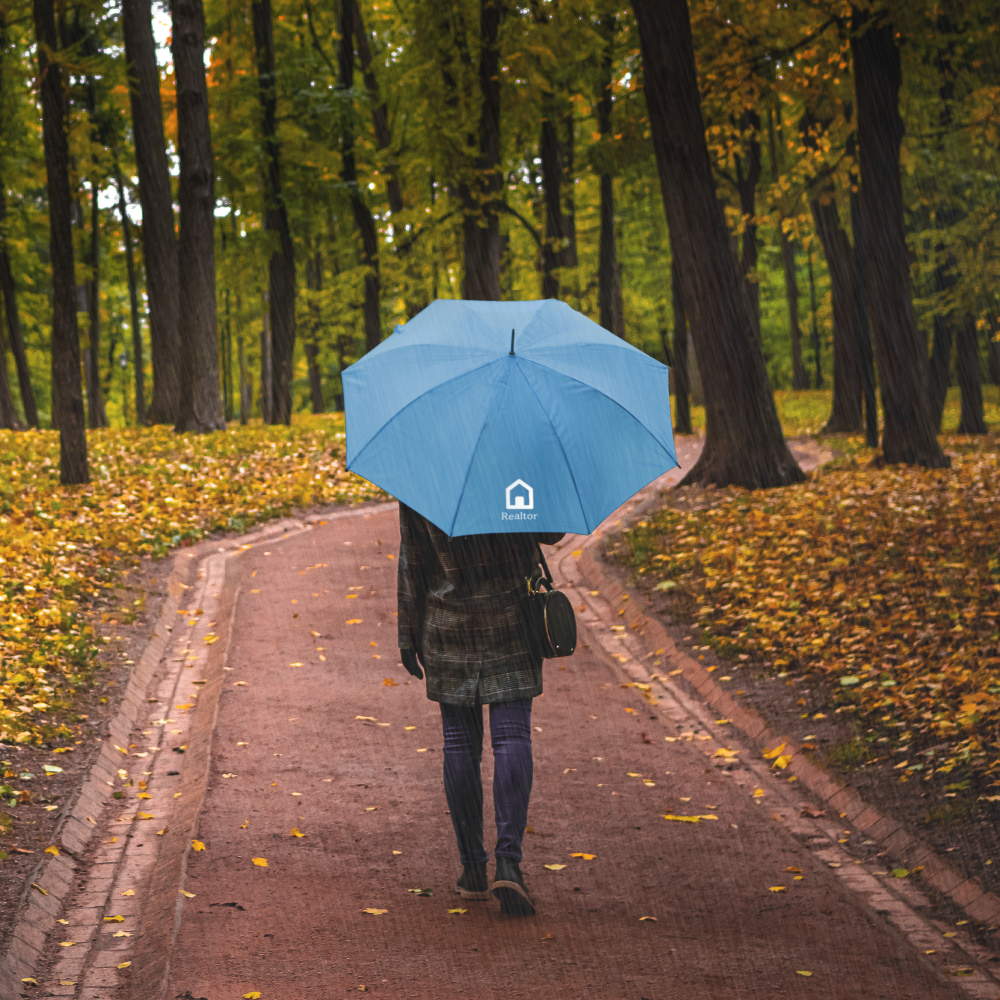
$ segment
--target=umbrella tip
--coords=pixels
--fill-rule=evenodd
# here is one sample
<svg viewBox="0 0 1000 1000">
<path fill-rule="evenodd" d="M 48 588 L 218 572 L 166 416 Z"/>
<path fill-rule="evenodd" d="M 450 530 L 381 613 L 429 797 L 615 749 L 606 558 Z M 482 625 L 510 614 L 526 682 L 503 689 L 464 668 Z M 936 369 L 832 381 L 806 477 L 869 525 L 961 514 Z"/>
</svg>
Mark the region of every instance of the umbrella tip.
<svg viewBox="0 0 1000 1000">
<path fill-rule="evenodd" d="M 514 356 L 514 347 L 515 329 L 512 329 L 511 340 L 511 348 L 508 356 Z"/>
</svg>

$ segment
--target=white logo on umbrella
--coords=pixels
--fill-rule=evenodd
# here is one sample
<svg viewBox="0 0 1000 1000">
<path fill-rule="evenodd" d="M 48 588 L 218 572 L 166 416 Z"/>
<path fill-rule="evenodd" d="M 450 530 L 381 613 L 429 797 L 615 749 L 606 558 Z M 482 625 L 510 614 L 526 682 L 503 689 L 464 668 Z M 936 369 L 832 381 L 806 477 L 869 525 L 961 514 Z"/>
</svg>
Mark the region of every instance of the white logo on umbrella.
<svg viewBox="0 0 1000 1000">
<path fill-rule="evenodd" d="M 534 492 L 532 487 L 519 478 L 506 488 L 506 508 L 509 510 L 532 510 L 534 507 Z M 526 497 L 522 492 L 512 497 L 512 492 L 517 489 L 526 491 Z"/>
</svg>

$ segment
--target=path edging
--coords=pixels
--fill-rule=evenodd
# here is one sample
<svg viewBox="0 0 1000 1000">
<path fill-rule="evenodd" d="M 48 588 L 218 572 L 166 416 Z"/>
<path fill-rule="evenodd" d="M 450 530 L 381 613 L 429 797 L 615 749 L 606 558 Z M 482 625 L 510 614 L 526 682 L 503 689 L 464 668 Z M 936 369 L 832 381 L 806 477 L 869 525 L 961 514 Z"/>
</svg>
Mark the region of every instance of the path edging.
<svg viewBox="0 0 1000 1000">
<path fill-rule="evenodd" d="M 1000 924 L 1000 897 L 990 891 L 984 891 L 975 877 L 968 877 L 944 859 L 925 841 L 911 833 L 902 823 L 866 802 L 854 788 L 839 783 L 802 755 L 791 736 L 774 732 L 755 711 L 742 706 L 715 681 L 704 667 L 676 645 L 660 622 L 644 615 L 637 603 L 618 600 L 624 606 L 624 619 L 629 630 L 645 635 L 654 647 L 663 649 L 663 658 L 672 662 L 703 700 L 741 732 L 748 741 L 760 749 L 785 743 L 793 760 L 788 766 L 809 791 L 868 837 L 907 861 L 909 867 L 923 866 L 921 878 L 955 903 L 974 921 L 986 924 Z M 602 566 L 595 553 L 605 536 L 597 532 L 583 543 L 579 563 L 581 575 L 590 588 L 611 594 L 616 588 L 624 595 L 631 587 L 609 568 Z M 636 520 L 661 502 L 658 494 L 637 506 L 627 516 Z"/>
</svg>

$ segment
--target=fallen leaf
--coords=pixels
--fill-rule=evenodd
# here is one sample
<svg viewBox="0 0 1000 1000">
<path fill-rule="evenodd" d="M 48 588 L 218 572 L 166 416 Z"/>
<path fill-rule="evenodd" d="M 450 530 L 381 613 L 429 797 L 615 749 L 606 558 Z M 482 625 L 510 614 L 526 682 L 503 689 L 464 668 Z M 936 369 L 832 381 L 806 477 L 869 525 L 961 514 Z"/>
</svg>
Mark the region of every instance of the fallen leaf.
<svg viewBox="0 0 1000 1000">
<path fill-rule="evenodd" d="M 33 978 L 29 977 L 21 978 L 21 982 L 32 984 L 38 986 L 37 981 Z"/>
<path fill-rule="evenodd" d="M 404 726 L 404 730 L 409 731 L 415 730 L 418 727 L 414 726 L 406 726 L 405 728 Z"/>
<path fill-rule="evenodd" d="M 120 895 L 124 897 L 131 897 L 135 895 L 134 889 L 128 889 L 130 890 L 123 891 Z"/>
<path fill-rule="evenodd" d="M 295 668 L 303 667 L 305 665 L 301 662 L 293 662 L 289 664 L 289 666 Z"/>
<path fill-rule="evenodd" d="M 371 806 L 365 808 L 365 811 L 370 812 L 377 811 L 379 807 L 377 806 Z"/>
<path fill-rule="evenodd" d="M 952 938 L 958 935 L 956 931 L 943 932 L 943 937 L 948 938 Z"/>
<path fill-rule="evenodd" d="M 760 798 L 765 795 L 765 791 L 761 788 L 756 788 L 753 793 L 753 798 Z"/>
<path fill-rule="evenodd" d="M 372 915 L 381 915 L 387 913 L 388 911 L 387 909 L 367 908 L 360 911 L 364 913 Z"/>
<path fill-rule="evenodd" d="M 656 922 L 657 918 L 654 916 L 643 916 L 639 918 L 639 922 L 646 922 L 644 921 Z"/>
<path fill-rule="evenodd" d="M 399 686 L 394 680 L 393 678 L 385 678 L 382 682 L 384 686 Z"/>
<path fill-rule="evenodd" d="M 192 849 L 197 852 L 206 850 L 204 843 L 198 840 L 192 840 Z"/>
<path fill-rule="evenodd" d="M 59 853 L 58 846 L 53 845 L 45 849 L 45 853 L 51 854 L 58 857 Z"/>
<path fill-rule="evenodd" d="M 104 922 L 116 922 L 120 923 L 124 921 L 124 916 L 120 915 L 114 915 L 112 916 L 105 916 L 103 919 Z"/>
<path fill-rule="evenodd" d="M 133 933 L 120 930 L 111 935 L 115 938 L 129 937 L 133 935 L 131 934 Z"/>
<path fill-rule="evenodd" d="M 901 868 L 895 868 L 891 870 L 891 875 L 896 878 L 905 878 L 910 874 L 910 870 L 905 868 L 899 867 Z"/>
<path fill-rule="evenodd" d="M 167 833 L 169 828 L 165 828 L 155 832 L 157 836 L 161 836 Z"/>
<path fill-rule="evenodd" d="M 830 862 L 832 863 L 828 863 L 828 867 L 833 868 L 837 868 L 841 867 L 841 863 L 834 863 Z"/>
<path fill-rule="evenodd" d="M 392 853 L 394 855 L 401 855 L 403 852 L 397 850 L 393 850 Z"/>
<path fill-rule="evenodd" d="M 306 836 L 297 827 L 293 827 L 290 832 L 289 836 L 296 838 L 302 838 Z"/>
<path fill-rule="evenodd" d="M 795 874 L 801 874 L 801 869 L 797 867 L 786 867 L 784 871 Z"/>
<path fill-rule="evenodd" d="M 76 942 L 70 941 L 65 942 L 60 942 L 60 947 L 66 948 L 70 947 L 75 946 Z"/>
<path fill-rule="evenodd" d="M 259 1000 L 261 993 L 258 991 L 252 991 L 243 995 L 243 1000 Z"/>
<path fill-rule="evenodd" d="M 125 969 L 131 966 L 131 961 L 125 961 L 117 965 L 117 968 L 121 969 Z"/>
<path fill-rule="evenodd" d="M 802 970 L 796 970 L 798 975 L 806 977 L 810 977 L 814 974 L 810 971 Z"/>
<path fill-rule="evenodd" d="M 196 894 L 190 892 L 182 889 L 178 889 L 179 893 L 187 898 L 194 898 Z"/>
<path fill-rule="evenodd" d="M 786 887 L 782 886 L 773 886 L 768 888 L 770 892 L 787 892 Z"/>
<path fill-rule="evenodd" d="M 715 725 L 726 725 L 731 723 L 731 719 L 723 718 L 724 719 L 719 719 L 715 721 Z"/>
<path fill-rule="evenodd" d="M 564 869 L 567 866 L 563 864 L 548 864 L 543 866 L 544 868 L 551 871 L 556 871 Z"/>
<path fill-rule="evenodd" d="M 814 818 L 825 817 L 825 810 L 819 809 L 808 804 L 803 804 L 801 808 L 800 816 Z"/>
<path fill-rule="evenodd" d="M 348 619 L 350 620 L 346 620 L 345 624 L 351 625 L 352 624 L 358 624 L 362 623 L 362 619 Z"/>
<path fill-rule="evenodd" d="M 738 757 L 739 752 L 727 748 L 719 747 L 713 756 L 716 758 L 727 759 L 732 759 Z"/>
<path fill-rule="evenodd" d="M 772 749 L 765 749 L 762 756 L 766 759 L 773 759 L 779 757 L 786 746 L 786 743 L 781 743 L 780 745 Z"/>
<path fill-rule="evenodd" d="M 356 715 L 354 720 L 369 721 L 377 721 L 376 717 L 370 717 L 366 716 Z"/>
<path fill-rule="evenodd" d="M 469 911 L 466 909 L 456 908 L 454 909 L 449 909 L 448 912 L 450 914 L 463 914 Z"/>
<path fill-rule="evenodd" d="M 777 757 L 774 761 L 771 767 L 777 767 L 784 770 L 792 760 L 793 756 L 789 754 Z"/>
<path fill-rule="evenodd" d="M 574 858 L 581 858 L 585 860 L 592 860 L 597 857 L 595 854 L 581 853 L 572 853 L 570 856 Z"/>
<path fill-rule="evenodd" d="M 252 861 L 253 865 L 261 867 L 268 867 L 268 863 L 266 859 L 261 857 L 253 858 Z"/>
</svg>

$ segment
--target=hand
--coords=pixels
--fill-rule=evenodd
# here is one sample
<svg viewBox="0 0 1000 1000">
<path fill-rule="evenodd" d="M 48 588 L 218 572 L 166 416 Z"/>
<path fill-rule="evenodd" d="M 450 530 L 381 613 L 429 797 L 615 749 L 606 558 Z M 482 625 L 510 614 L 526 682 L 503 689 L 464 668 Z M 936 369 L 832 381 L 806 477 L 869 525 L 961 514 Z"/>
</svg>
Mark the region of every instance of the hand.
<svg viewBox="0 0 1000 1000">
<path fill-rule="evenodd" d="M 417 651 L 413 649 L 401 649 L 400 651 L 403 664 L 405 668 L 410 674 L 418 679 L 423 679 L 423 673 L 419 664 Z"/>
</svg>

